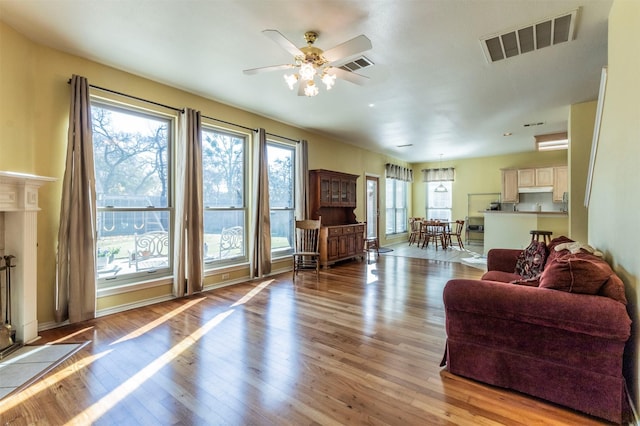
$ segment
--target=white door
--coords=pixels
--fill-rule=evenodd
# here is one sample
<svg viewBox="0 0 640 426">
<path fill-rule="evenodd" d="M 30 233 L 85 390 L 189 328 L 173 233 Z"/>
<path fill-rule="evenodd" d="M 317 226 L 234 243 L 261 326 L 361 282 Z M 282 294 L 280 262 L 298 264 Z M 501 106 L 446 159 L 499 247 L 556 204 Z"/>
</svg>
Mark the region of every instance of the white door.
<svg viewBox="0 0 640 426">
<path fill-rule="evenodd" d="M 367 238 L 378 238 L 379 207 L 379 181 L 378 177 L 368 176 L 366 178 L 366 204 Z"/>
</svg>

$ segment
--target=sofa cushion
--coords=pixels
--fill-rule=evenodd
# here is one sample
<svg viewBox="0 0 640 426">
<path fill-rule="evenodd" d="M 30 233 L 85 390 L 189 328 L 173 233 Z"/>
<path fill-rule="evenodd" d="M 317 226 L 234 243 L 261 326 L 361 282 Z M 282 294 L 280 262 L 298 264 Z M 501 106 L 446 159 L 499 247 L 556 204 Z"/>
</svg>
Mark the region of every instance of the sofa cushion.
<svg viewBox="0 0 640 426">
<path fill-rule="evenodd" d="M 526 279 L 532 278 L 540 274 L 543 270 L 548 253 L 547 248 L 544 242 L 531 241 L 530 245 L 520 254 L 516 263 L 515 273 Z"/>
<path fill-rule="evenodd" d="M 579 253 L 562 256 L 555 259 L 547 265 L 540 277 L 540 287 L 576 293 L 589 294 L 598 294 L 602 287 L 614 273 L 606 262 L 594 256 L 584 253 Z"/>
<path fill-rule="evenodd" d="M 601 288 L 598 294 L 615 300 L 625 305 L 627 304 L 627 301 L 625 293 L 625 289 L 623 281 L 615 274 L 610 276 L 610 277 Z"/>
<path fill-rule="evenodd" d="M 517 280 L 521 280 L 523 277 L 517 274 L 513 273 L 496 270 L 492 270 L 485 273 L 481 278 L 482 280 L 495 281 L 506 283 L 509 283 Z"/>
<path fill-rule="evenodd" d="M 565 236 L 561 236 L 551 240 L 547 247 L 549 251 L 545 266 L 549 265 L 554 259 L 564 256 L 570 253 L 569 250 L 565 250 L 557 251 L 555 249 L 558 245 L 566 243 L 574 242 L 575 241 Z"/>
</svg>

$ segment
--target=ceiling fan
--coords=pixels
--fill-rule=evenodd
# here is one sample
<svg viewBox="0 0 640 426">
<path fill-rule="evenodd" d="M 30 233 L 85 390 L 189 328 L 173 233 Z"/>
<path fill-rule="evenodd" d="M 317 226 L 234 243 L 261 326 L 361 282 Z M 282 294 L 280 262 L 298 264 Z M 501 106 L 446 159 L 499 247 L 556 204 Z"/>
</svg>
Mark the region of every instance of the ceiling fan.
<svg viewBox="0 0 640 426">
<path fill-rule="evenodd" d="M 243 74 L 252 75 L 262 72 L 286 69 L 296 69 L 295 73 L 284 75 L 285 80 L 292 91 L 297 83 L 301 82 L 298 86 L 298 95 L 314 96 L 318 94 L 319 90 L 315 83 L 316 76 L 323 82 L 328 90 L 332 88 L 337 77 L 355 84 L 362 85 L 367 82 L 368 77 L 353 72 L 336 66 L 343 60 L 372 48 L 371 42 L 364 34 L 356 37 L 325 51 L 314 46 L 319 34 L 313 31 L 307 31 L 304 36 L 307 43 L 304 47 L 298 48 L 277 30 L 268 29 L 261 32 L 294 56 L 293 63 L 256 68 L 244 70 Z"/>
</svg>

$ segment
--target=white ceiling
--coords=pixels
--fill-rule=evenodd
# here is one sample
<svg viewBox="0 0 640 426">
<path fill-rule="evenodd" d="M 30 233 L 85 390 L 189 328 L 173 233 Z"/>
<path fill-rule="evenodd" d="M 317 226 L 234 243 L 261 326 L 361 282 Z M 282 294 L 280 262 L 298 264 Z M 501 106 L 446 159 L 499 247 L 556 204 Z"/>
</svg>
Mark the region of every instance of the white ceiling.
<svg viewBox="0 0 640 426">
<path fill-rule="evenodd" d="M 566 130 L 570 104 L 597 99 L 601 69 L 607 62 L 607 20 L 612 0 L 357 0 L 342 1 L 292 0 L 0 0 L 0 19 L 36 42 L 318 133 L 410 162 L 444 160 L 505 154 L 533 150 L 533 136 Z M 265 29 L 276 29 L 299 47 L 304 46 L 303 32 L 313 29 L 320 34 L 316 46 L 325 50 L 361 34 L 368 36 L 374 47 L 365 54 L 375 65 L 360 72 L 370 78 L 370 83 L 361 87 L 339 79 L 332 90 L 309 99 L 287 89 L 280 71 L 247 76 L 241 70 L 291 62 L 290 54 L 260 32 Z M 491 64 L 484 57 L 479 38 L 536 22 L 580 7 L 575 40 Z M 540 122 L 544 125 L 526 128 L 523 124 Z"/>
</svg>

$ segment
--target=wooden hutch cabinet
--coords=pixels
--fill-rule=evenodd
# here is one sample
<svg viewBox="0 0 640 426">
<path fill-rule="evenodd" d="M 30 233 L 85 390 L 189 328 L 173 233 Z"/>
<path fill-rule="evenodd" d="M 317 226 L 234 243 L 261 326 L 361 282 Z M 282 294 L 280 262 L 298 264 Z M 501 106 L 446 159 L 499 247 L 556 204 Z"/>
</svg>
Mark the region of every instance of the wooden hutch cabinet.
<svg viewBox="0 0 640 426">
<path fill-rule="evenodd" d="M 358 175 L 325 170 L 309 170 L 310 215 L 313 220 L 321 217 L 322 223 L 319 246 L 321 266 L 326 267 L 338 261 L 358 257 L 363 257 L 365 224 L 357 222 L 354 212 L 356 205 L 356 191 Z"/>
</svg>

